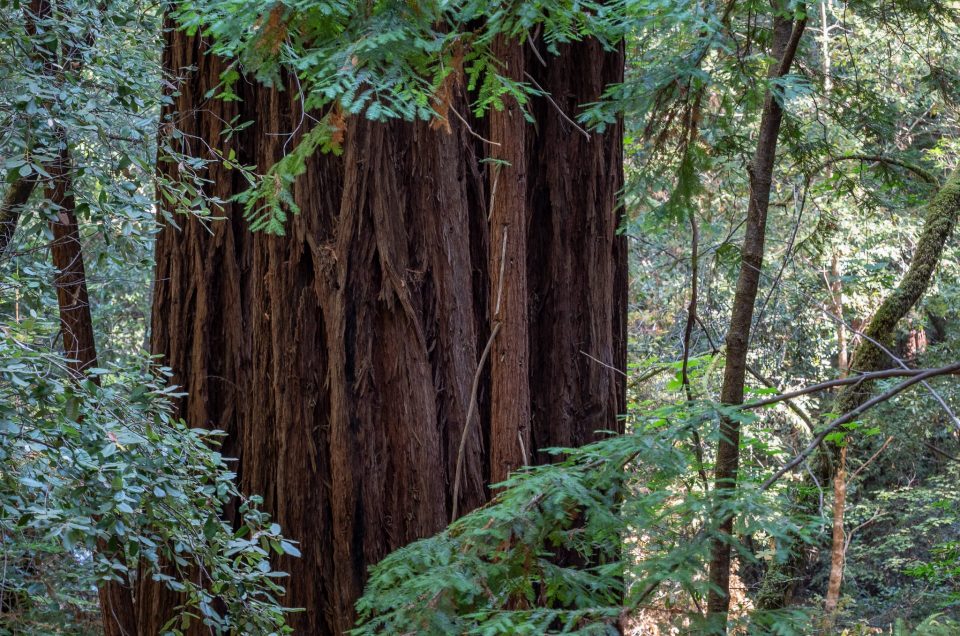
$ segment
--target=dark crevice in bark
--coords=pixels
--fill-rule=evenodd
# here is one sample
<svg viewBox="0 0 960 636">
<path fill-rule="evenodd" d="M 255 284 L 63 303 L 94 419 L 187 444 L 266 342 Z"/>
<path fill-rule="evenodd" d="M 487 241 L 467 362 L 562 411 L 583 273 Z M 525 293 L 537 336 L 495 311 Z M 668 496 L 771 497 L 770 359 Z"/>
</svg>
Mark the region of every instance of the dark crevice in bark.
<svg viewBox="0 0 960 636">
<path fill-rule="evenodd" d="M 605 53 L 598 41 L 588 41 L 562 46 L 560 58 L 548 58 L 546 67 L 531 56 L 527 67 L 532 77 L 552 95 L 553 103 L 538 99 L 531 107 L 538 127 L 528 138 L 528 160 L 540 168 L 531 172 L 528 194 L 530 226 L 527 262 L 531 329 L 530 362 L 532 446 L 536 449 L 560 446 L 578 446 L 598 439 L 595 432 L 621 430 L 616 415 L 625 410 L 625 376 L 611 369 L 626 369 L 626 238 L 616 234 L 621 220 L 617 199 L 622 185 L 622 128 L 618 123 L 604 134 L 591 134 L 588 140 L 555 111 L 558 107 L 574 120 L 584 104 L 599 100 L 605 87 L 623 80 L 623 52 Z M 551 455 L 536 451 L 535 463 L 551 462 Z"/>
</svg>

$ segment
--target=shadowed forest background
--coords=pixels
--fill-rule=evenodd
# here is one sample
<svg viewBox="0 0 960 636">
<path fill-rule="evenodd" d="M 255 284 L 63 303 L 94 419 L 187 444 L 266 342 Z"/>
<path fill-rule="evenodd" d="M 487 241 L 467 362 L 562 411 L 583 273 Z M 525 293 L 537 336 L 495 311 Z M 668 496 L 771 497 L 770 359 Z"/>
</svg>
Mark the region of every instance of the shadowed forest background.
<svg viewBox="0 0 960 636">
<path fill-rule="evenodd" d="M 455 0 L 192 0 L 184 2 L 0 0 L 0 634 L 198 635 L 203 634 L 960 634 L 960 264 L 954 231 L 960 211 L 960 6 L 955 0 Z"/>
</svg>

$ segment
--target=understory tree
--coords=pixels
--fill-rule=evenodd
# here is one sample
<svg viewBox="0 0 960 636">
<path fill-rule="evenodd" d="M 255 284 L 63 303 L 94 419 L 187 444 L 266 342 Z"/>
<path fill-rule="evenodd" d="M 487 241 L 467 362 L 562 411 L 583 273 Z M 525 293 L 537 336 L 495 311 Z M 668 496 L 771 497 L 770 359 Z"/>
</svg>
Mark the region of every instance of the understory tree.
<svg viewBox="0 0 960 636">
<path fill-rule="evenodd" d="M 138 632 L 135 583 L 147 579 L 179 593 L 182 604 L 173 622 L 163 628 L 175 632 L 191 621 L 215 630 L 266 633 L 283 631 L 285 610 L 277 601 L 284 591 L 270 565 L 270 554 L 296 548 L 257 506 L 257 498 L 240 495 L 233 473 L 218 450 L 219 434 L 187 426 L 173 414 L 172 401 L 179 391 L 142 350 L 147 268 L 156 226 L 151 213 L 153 177 L 152 127 L 156 125 L 159 103 L 154 89 L 161 76 L 155 49 L 142 44 L 157 41 L 158 11 L 145 3 L 77 3 L 37 1 L 0 5 L 0 138 L 5 187 L 0 216 L 0 551 L 4 565 L 0 591 L 0 634 L 104 633 L 111 636 Z M 234 508 L 236 525 L 220 517 L 228 504 Z"/>
</svg>

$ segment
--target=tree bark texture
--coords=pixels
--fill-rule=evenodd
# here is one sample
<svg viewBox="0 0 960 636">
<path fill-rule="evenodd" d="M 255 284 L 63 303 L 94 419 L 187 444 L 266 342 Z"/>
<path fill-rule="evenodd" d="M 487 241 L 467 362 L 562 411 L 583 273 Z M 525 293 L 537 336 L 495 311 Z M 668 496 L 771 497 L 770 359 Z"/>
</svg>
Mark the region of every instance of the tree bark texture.
<svg viewBox="0 0 960 636">
<path fill-rule="evenodd" d="M 748 168 L 750 189 L 745 232 L 741 254 L 741 266 L 735 293 L 730 325 L 726 337 L 726 356 L 723 383 L 721 389 L 721 403 L 729 405 L 738 405 L 743 403 L 748 350 L 755 304 L 762 270 L 768 208 L 779 133 L 783 117 L 783 108 L 775 95 L 768 90 L 762 113 L 755 154 Z M 708 596 L 708 611 L 717 630 L 726 634 L 726 617 L 729 607 L 729 584 L 731 560 L 730 538 L 733 524 L 733 516 L 727 516 L 719 521 L 719 536 L 712 544 L 709 576 L 712 586 Z M 739 463 L 740 422 L 724 417 L 721 421 L 715 471 L 715 490 L 718 495 L 735 490 Z M 774 61 L 769 73 L 770 78 L 782 77 L 790 71 L 807 19 L 795 20 L 784 13 L 777 12 L 773 19 L 773 36 L 771 55 Z M 782 3 L 774 2 L 775 10 Z"/>
<path fill-rule="evenodd" d="M 830 573 L 824 604 L 823 630 L 828 633 L 833 629 L 834 621 L 840 598 L 844 568 L 846 547 L 845 518 L 845 507 L 847 487 L 846 474 L 846 462 L 847 448 L 842 446 L 838 456 L 838 463 L 833 482 L 834 498 Z M 836 330 L 838 351 L 837 366 L 840 378 L 845 378 L 848 374 L 849 359 L 848 354 L 846 326 L 844 320 L 844 309 L 842 276 L 839 255 L 836 249 L 832 253 L 829 285 L 833 312 L 836 322 Z M 826 5 L 821 3 L 822 12 Z"/>
<path fill-rule="evenodd" d="M 285 237 L 250 233 L 239 209 L 227 203 L 223 219 L 206 227 L 185 216 L 159 234 L 151 343 L 188 393 L 178 406 L 191 425 L 221 428 L 228 433 L 224 454 L 235 458 L 242 490 L 260 495 L 288 537 L 301 542 L 302 559 L 281 558 L 278 567 L 290 573 L 286 605 L 306 609 L 290 618 L 298 634 L 337 634 L 351 627 L 367 569 L 397 547 L 439 531 L 450 519 L 455 466 L 481 353 L 497 321 L 503 321 L 478 393 L 477 423 L 467 429 L 458 508 L 465 513 L 489 499 L 486 485 L 527 461 L 545 461 L 541 447 L 592 441 L 596 430 L 616 430 L 626 394 L 622 376 L 584 356 L 582 351 L 620 370 L 625 366 L 626 250 L 618 228 L 617 193 L 622 183 L 621 128 L 586 138 L 572 134 L 555 107 L 540 99 L 527 106 L 537 125 L 526 124 L 518 103 L 468 125 L 451 117 L 444 126 L 347 118 L 341 157 L 316 154 L 293 188 L 301 213 L 287 222 Z M 301 119 L 296 93 L 240 83 L 242 102 L 224 102 L 203 97 L 217 83 L 226 62 L 205 54 L 201 39 L 170 29 L 164 59 L 167 70 L 183 77 L 160 134 L 182 131 L 183 151 L 206 157 L 200 139 L 263 171 L 282 156 L 285 137 Z M 531 72 L 570 116 L 622 75 L 623 55 L 584 41 L 534 69 L 530 50 L 503 42 L 506 73 Z M 172 614 L 177 598 L 146 582 L 139 596 L 142 633 L 153 633 Z M 210 165 L 211 194 L 226 199 L 247 187 L 240 174 Z M 223 123 L 237 117 L 255 122 L 228 142 L 221 138 Z M 467 96 L 458 88 L 449 106 L 468 114 Z M 487 157 L 504 159 L 509 165 L 480 162 Z M 176 179 L 176 163 L 161 168 Z"/>
<path fill-rule="evenodd" d="M 830 570 L 827 591 L 824 604 L 823 629 L 824 633 L 832 633 L 839 602 L 845 563 L 845 545 L 847 536 L 844 527 L 846 494 L 847 490 L 846 461 L 847 449 L 845 445 L 840 450 L 838 459 L 839 463 L 834 478 L 833 487 L 834 499 L 832 507 L 833 519 L 830 555 Z"/>
<path fill-rule="evenodd" d="M 530 446 L 530 385 L 526 380 L 529 376 L 529 337 L 527 267 L 527 148 L 523 141 L 526 124 L 522 106 L 514 97 L 507 97 L 503 110 L 493 110 L 489 116 L 490 140 L 497 145 L 491 151 L 496 161 L 490 172 L 490 188 L 488 277 L 491 282 L 489 299 L 492 320 L 500 325 L 491 353 L 490 478 L 492 482 L 503 481 L 513 471 L 527 463 L 527 450 Z M 525 66 L 523 44 L 501 35 L 493 46 L 493 54 L 501 61 L 505 75 L 514 81 L 523 82 Z"/>
</svg>

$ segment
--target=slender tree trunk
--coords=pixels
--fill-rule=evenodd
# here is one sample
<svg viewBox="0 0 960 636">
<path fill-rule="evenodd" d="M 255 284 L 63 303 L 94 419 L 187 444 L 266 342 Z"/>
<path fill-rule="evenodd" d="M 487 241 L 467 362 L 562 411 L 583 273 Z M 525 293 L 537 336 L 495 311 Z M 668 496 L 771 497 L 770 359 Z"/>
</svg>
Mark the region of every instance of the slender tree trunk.
<svg viewBox="0 0 960 636">
<path fill-rule="evenodd" d="M 844 529 L 846 493 L 846 465 L 847 449 L 844 445 L 840 450 L 837 469 L 833 482 L 833 519 L 830 574 L 824 606 L 824 631 L 828 632 L 832 629 L 840 596 L 844 567 L 846 535 Z M 839 255 L 835 249 L 831 258 L 831 274 L 830 289 L 834 316 L 836 320 L 836 330 L 838 345 L 838 363 L 839 377 L 846 377 L 849 369 L 846 326 L 843 315 L 843 291 Z"/>
<path fill-rule="evenodd" d="M 44 184 L 45 203 L 55 218 L 50 224 L 52 233 L 51 256 L 57 272 L 54 282 L 56 290 L 64 350 L 68 368 L 76 381 L 84 379 L 86 370 L 97 365 L 97 354 L 77 218 L 72 175 L 72 164 L 66 130 L 57 123 L 54 132 L 58 148 L 55 158 L 43 166 L 49 177 Z M 112 581 L 102 581 L 97 589 L 105 636 L 131 636 L 137 634 L 137 623 L 132 589 L 128 584 Z M 41 180 L 35 171 L 26 177 L 19 178 L 11 184 L 0 206 L 0 258 L 4 254 L 16 230 L 22 209 Z M 44 73 L 51 82 L 59 81 L 60 65 L 68 63 L 82 65 L 82 60 L 75 59 L 75 52 L 58 50 L 47 41 L 38 41 L 31 53 L 34 60 L 42 64 Z M 24 10 L 26 29 L 31 38 L 38 38 L 47 25 L 43 23 L 53 17 L 53 7 L 48 0 L 31 0 Z M 97 551 L 106 558 L 123 562 L 125 557 L 121 547 L 102 539 L 97 541 Z M 87 43 L 92 45 L 92 35 L 87 34 Z M 92 379 L 99 385 L 99 378 Z"/>
<path fill-rule="evenodd" d="M 846 535 L 844 529 L 846 493 L 846 463 L 847 451 L 845 445 L 840 451 L 836 475 L 833 482 L 834 497 L 830 576 L 824 606 L 824 632 L 832 630 L 840 596 L 844 567 Z M 836 326 L 838 353 L 837 367 L 841 378 L 848 374 L 849 362 L 846 327 L 843 315 L 843 288 L 838 250 L 834 249 L 831 259 L 831 273 L 830 290 Z M 821 31 L 821 52 L 824 76 L 824 92 L 829 97 L 832 90 L 832 61 L 830 50 L 829 0 L 820 0 Z M 831 169 L 828 173 L 828 178 L 833 174 Z"/>
<path fill-rule="evenodd" d="M 71 161 L 64 131 L 59 130 L 62 147 L 56 159 L 45 166 L 50 176 L 45 188 L 45 198 L 56 218 L 50 224 L 54 239 L 51 245 L 52 260 L 58 272 L 54 281 L 57 294 L 64 351 L 68 361 L 68 366 L 77 381 L 83 378 L 86 370 L 97 365 L 97 355 L 82 250 L 75 210 L 75 200 L 72 190 Z M 99 583 L 98 593 L 105 636 L 132 636 L 138 633 L 132 587 L 112 580 Z M 104 540 L 98 540 L 97 549 L 100 554 L 112 560 L 124 561 L 123 549 Z"/>
<path fill-rule="evenodd" d="M 50 225 L 54 239 L 51 245 L 51 256 L 57 272 L 54 282 L 57 294 L 64 350 L 70 369 L 78 379 L 83 377 L 85 370 L 96 365 L 97 357 L 79 230 L 75 214 L 75 201 L 73 193 L 69 150 L 63 148 L 55 161 L 46 165 L 50 178 L 45 188 L 45 198 L 56 218 Z"/>
<path fill-rule="evenodd" d="M 891 347 L 896 326 L 921 299 L 931 283 L 945 246 L 960 217 L 960 178 L 955 175 L 932 200 L 910 267 L 898 286 L 884 301 L 871 319 L 851 360 L 852 368 L 859 372 L 872 372 L 893 364 L 889 354 L 882 349 Z M 830 444 L 836 467 L 834 478 L 834 523 L 831 554 L 831 568 L 825 607 L 825 631 L 832 630 L 845 566 L 844 559 L 845 536 L 843 526 L 846 485 L 845 467 L 848 445 L 854 443 L 852 439 L 839 446 Z M 838 413 L 849 412 L 869 399 L 872 390 L 859 386 L 852 386 L 844 389 L 838 396 L 836 409 Z"/>
<path fill-rule="evenodd" d="M 960 173 L 955 173 L 937 193 L 929 204 L 922 232 L 909 268 L 895 290 L 886 297 L 869 322 L 850 360 L 850 370 L 865 373 L 884 369 L 896 362 L 889 354 L 896 326 L 920 301 L 931 282 L 947 241 L 952 234 L 960 217 Z M 794 578 L 802 569 L 806 556 L 799 546 L 789 546 L 790 557 L 783 565 L 771 568 L 757 602 L 759 608 L 769 610 L 778 609 L 787 605 Z M 861 385 L 848 386 L 838 394 L 833 410 L 838 413 L 847 413 L 857 408 L 870 398 L 873 383 L 866 382 Z M 817 467 L 821 483 L 832 478 L 832 468 L 841 451 L 834 445 L 821 454 Z M 815 501 L 810 496 L 798 499 L 797 506 L 801 513 L 809 514 Z M 842 567 L 835 574 L 842 581 Z M 847 445 L 854 441 L 848 438 Z"/>
<path fill-rule="evenodd" d="M 776 96 L 768 91 L 762 114 L 755 155 L 748 169 L 750 190 L 744 240 L 741 255 L 742 262 L 735 293 L 732 316 L 726 339 L 726 357 L 721 396 L 721 403 L 732 405 L 743 404 L 747 357 L 754 309 L 763 261 L 767 216 L 778 139 L 784 111 Z M 730 544 L 733 522 L 732 516 L 727 516 L 719 522 L 720 536 L 712 542 L 709 575 L 712 586 L 708 598 L 708 612 L 713 630 L 726 634 L 726 616 L 729 608 Z M 784 77 L 791 68 L 807 19 L 794 20 L 786 15 L 783 3 L 774 2 L 772 55 L 774 62 L 769 73 L 770 78 Z M 735 491 L 739 462 L 740 422 L 727 418 L 722 418 L 715 470 L 715 490 L 718 495 Z"/>
<path fill-rule="evenodd" d="M 843 446 L 840 450 L 838 458 L 838 463 L 833 483 L 833 489 L 834 499 L 832 509 L 833 514 L 832 541 L 830 553 L 831 563 L 827 592 L 824 605 L 823 629 L 825 633 L 832 633 L 835 616 L 838 607 L 844 570 L 845 548 L 846 535 L 844 528 L 846 493 L 846 465 L 847 447 Z"/>
<path fill-rule="evenodd" d="M 342 157 L 315 155 L 292 192 L 302 212 L 288 222 L 284 238 L 250 233 L 238 209 L 229 203 L 209 232 L 195 219 L 181 218 L 158 235 L 152 343 L 189 393 L 180 403 L 180 414 L 193 425 L 222 427 L 228 434 L 224 455 L 236 457 L 242 490 L 259 494 L 286 534 L 301 543 L 302 559 L 281 558 L 278 567 L 290 573 L 286 605 L 306 609 L 290 618 L 299 634 L 339 634 L 351 626 L 368 567 L 399 546 L 439 531 L 450 519 L 459 444 L 465 436 L 458 510 L 466 513 L 488 499 L 486 485 L 527 461 L 544 461 L 540 447 L 591 441 L 596 430 L 614 430 L 624 403 L 624 385 L 618 373 L 585 357 L 580 350 L 622 371 L 625 360 L 626 261 L 615 200 L 622 180 L 620 127 L 587 139 L 569 134 L 558 107 L 575 117 L 577 106 L 598 99 L 604 86 L 622 76 L 623 55 L 584 41 L 530 72 L 552 95 L 557 107 L 540 98 L 529 106 L 538 126 L 524 125 L 518 105 L 468 125 L 451 116 L 443 127 L 426 123 L 346 121 Z M 196 137 L 264 170 L 281 157 L 285 134 L 295 129 L 300 113 L 295 90 L 279 91 L 241 82 L 241 102 L 208 101 L 204 94 L 217 84 L 225 62 L 205 55 L 201 39 L 168 30 L 164 67 L 184 76 L 160 132 L 187 153 L 203 154 Z M 139 595 L 142 632 L 151 633 L 171 615 L 177 599 L 146 581 Z M 226 199 L 247 187 L 240 175 L 210 165 L 211 195 Z M 503 42 L 508 72 L 518 77 L 534 64 L 531 50 Z M 481 352 L 499 322 L 490 362 L 481 372 L 473 426 L 466 421 Z M 255 122 L 228 142 L 221 138 L 222 123 L 238 116 Z M 459 114 L 470 112 L 460 83 L 449 103 Z M 499 169 L 479 160 L 489 156 L 506 160 Z M 161 168 L 176 180 L 176 162 Z"/>
</svg>

